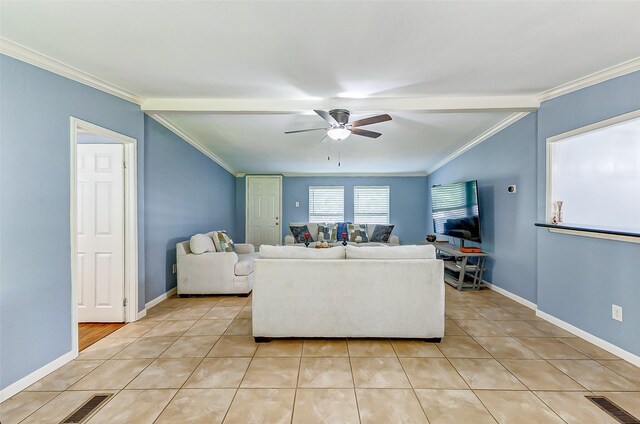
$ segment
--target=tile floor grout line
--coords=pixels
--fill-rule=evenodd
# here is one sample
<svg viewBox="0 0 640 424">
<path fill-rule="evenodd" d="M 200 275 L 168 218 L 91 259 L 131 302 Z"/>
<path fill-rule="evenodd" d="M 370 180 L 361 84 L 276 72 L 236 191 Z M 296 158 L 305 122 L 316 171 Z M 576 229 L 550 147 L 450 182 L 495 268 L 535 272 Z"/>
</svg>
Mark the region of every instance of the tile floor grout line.
<svg viewBox="0 0 640 424">
<path fill-rule="evenodd" d="M 427 423 L 430 423 L 430 420 L 428 418 L 427 414 L 418 397 L 415 391 L 416 388 L 414 386 L 405 369 L 400 357 L 399 358 L 398 353 L 392 343 L 389 341 L 390 344 L 402 369 L 405 376 L 405 377 L 409 383 L 411 392 L 418 403 L 422 411 L 424 416 L 427 421 Z"/>
<path fill-rule="evenodd" d="M 239 391 L 250 366 L 253 361 L 254 358 L 257 351 L 257 348 L 256 348 L 249 362 L 237 387 L 230 403 L 227 409 L 221 422 L 221 424 L 224 424 L 224 420 L 225 421 Z"/>
<path fill-rule="evenodd" d="M 561 421 L 562 421 L 566 424 L 570 424 L 557 412 L 548 404 L 541 398 L 532 390 L 530 392 L 537 398 L 555 414 L 559 417 Z"/>
<path fill-rule="evenodd" d="M 356 383 L 355 382 L 355 377 L 353 371 L 353 366 L 351 360 L 351 355 L 348 344 L 348 339 L 345 339 L 345 343 L 347 350 L 347 355 L 349 362 L 351 374 L 353 385 L 353 391 L 356 404 L 356 409 L 358 416 L 359 423 L 362 424 L 362 420 L 360 412 L 360 408 L 358 400 Z"/>
<path fill-rule="evenodd" d="M 292 407 L 291 414 L 291 418 L 290 423 L 293 424 L 293 422 L 295 411 L 295 406 L 298 390 L 299 388 L 300 376 L 302 360 L 302 354 L 304 347 L 304 341 L 302 341 L 302 345 L 300 350 L 300 354 L 298 372 L 296 382 Z"/>
</svg>

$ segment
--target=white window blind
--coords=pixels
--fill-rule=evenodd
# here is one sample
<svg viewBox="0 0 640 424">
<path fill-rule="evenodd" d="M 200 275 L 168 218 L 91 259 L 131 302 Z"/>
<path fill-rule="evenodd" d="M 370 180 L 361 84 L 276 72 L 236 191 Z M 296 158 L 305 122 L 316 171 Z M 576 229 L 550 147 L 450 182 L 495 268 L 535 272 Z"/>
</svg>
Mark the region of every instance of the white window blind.
<svg viewBox="0 0 640 424">
<path fill-rule="evenodd" d="M 384 224 L 389 224 L 389 186 L 356 186 L 354 189 L 354 223 Z"/>
<path fill-rule="evenodd" d="M 315 223 L 334 222 L 340 222 L 344 221 L 344 186 L 309 186 L 309 222 Z"/>
</svg>

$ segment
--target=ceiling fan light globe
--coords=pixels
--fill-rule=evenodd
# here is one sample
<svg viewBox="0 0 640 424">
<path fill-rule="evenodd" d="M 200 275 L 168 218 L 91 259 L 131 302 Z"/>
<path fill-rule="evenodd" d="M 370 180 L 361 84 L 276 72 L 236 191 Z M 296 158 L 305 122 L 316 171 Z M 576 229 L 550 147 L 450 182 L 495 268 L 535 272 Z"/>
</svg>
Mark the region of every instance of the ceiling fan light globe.
<svg viewBox="0 0 640 424">
<path fill-rule="evenodd" d="M 337 141 L 341 141 L 345 139 L 351 135 L 351 131 L 348 129 L 340 127 L 336 127 L 338 128 L 333 128 L 329 130 L 328 129 L 327 135 L 332 139 Z"/>
</svg>

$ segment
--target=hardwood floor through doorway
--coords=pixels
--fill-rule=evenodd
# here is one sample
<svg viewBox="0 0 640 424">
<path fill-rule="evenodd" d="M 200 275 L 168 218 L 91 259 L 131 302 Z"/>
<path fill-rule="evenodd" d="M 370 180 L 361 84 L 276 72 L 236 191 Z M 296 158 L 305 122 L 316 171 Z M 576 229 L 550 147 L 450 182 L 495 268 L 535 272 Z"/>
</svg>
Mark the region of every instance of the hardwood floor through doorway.
<svg viewBox="0 0 640 424">
<path fill-rule="evenodd" d="M 79 323 L 79 351 L 81 351 L 125 325 L 124 323 Z"/>
</svg>

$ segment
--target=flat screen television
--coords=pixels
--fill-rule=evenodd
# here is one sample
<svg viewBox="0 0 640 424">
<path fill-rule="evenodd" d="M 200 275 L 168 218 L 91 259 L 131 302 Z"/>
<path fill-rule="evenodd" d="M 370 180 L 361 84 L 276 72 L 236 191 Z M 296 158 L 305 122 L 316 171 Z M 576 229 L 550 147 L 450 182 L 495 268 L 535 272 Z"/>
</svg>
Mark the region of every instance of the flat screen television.
<svg viewBox="0 0 640 424">
<path fill-rule="evenodd" d="M 434 231 L 439 234 L 480 243 L 482 243 L 480 221 L 480 214 L 478 198 L 478 191 L 477 180 L 461 182 L 443 185 L 435 185 L 431 187 L 432 212 Z"/>
</svg>

